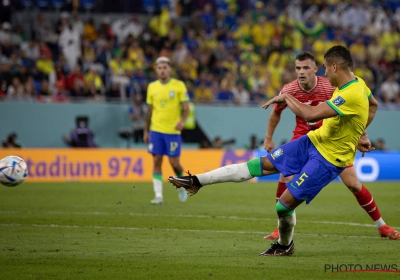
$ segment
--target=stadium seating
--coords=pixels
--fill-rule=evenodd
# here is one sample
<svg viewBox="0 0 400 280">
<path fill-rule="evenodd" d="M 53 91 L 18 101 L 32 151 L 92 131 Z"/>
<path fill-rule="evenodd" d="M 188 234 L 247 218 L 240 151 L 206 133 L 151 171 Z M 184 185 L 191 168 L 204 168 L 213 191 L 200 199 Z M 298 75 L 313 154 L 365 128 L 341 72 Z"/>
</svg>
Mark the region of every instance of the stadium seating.
<svg viewBox="0 0 400 280">
<path fill-rule="evenodd" d="M 36 0 L 36 5 L 40 10 L 44 10 L 48 9 L 50 5 L 49 0 Z"/>
<path fill-rule="evenodd" d="M 65 3 L 65 1 L 63 0 L 50 0 L 51 2 L 52 9 L 53 8 L 57 10 L 59 10 L 64 7 Z"/>
<path fill-rule="evenodd" d="M 34 3 L 34 0 L 20 0 L 19 2 L 21 6 L 25 8 L 26 9 L 28 9 L 32 7 Z"/>
<path fill-rule="evenodd" d="M 82 8 L 86 11 L 91 11 L 95 6 L 95 1 L 93 0 L 81 0 L 80 3 Z"/>
</svg>

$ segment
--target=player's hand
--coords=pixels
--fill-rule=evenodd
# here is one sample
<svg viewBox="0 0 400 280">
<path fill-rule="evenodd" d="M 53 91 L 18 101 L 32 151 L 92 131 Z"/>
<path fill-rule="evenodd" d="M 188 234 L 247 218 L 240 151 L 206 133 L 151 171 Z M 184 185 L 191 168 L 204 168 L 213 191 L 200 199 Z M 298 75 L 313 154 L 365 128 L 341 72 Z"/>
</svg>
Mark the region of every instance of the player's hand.
<svg viewBox="0 0 400 280">
<path fill-rule="evenodd" d="M 274 149 L 274 141 L 271 139 L 269 139 L 265 138 L 264 143 L 264 147 L 267 152 L 269 152 Z"/>
<path fill-rule="evenodd" d="M 362 156 L 363 158 L 366 152 L 370 152 L 376 149 L 372 146 L 372 145 L 368 137 L 369 136 L 363 135 L 365 136 L 361 136 L 358 142 L 357 150 L 358 149 L 361 153 L 362 151 Z"/>
<path fill-rule="evenodd" d="M 145 144 L 149 144 L 149 135 L 148 131 L 144 130 L 143 135 L 143 141 Z"/>
<path fill-rule="evenodd" d="M 184 127 L 184 122 L 182 121 L 180 121 L 176 124 L 175 129 L 181 131 L 182 131 Z"/>
<path fill-rule="evenodd" d="M 262 107 L 262 108 L 266 109 L 271 105 L 275 103 L 279 105 L 277 106 L 281 106 L 286 105 L 285 99 L 285 95 L 283 94 L 281 95 L 275 96 L 275 97 L 265 103 Z"/>
</svg>

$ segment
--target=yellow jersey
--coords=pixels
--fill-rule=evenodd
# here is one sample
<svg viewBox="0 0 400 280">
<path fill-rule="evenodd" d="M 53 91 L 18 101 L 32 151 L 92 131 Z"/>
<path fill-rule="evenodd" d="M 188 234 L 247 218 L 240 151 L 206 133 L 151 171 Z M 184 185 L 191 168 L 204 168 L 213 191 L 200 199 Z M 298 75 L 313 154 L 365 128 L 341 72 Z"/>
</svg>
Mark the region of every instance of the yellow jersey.
<svg viewBox="0 0 400 280">
<path fill-rule="evenodd" d="M 158 80 L 153 82 L 148 85 L 146 103 L 153 107 L 150 126 L 150 130 L 152 131 L 169 134 L 180 134 L 180 131 L 175 129 L 176 124 L 178 123 L 181 117 L 181 103 L 190 101 L 189 100 L 186 87 L 182 81 L 172 78 L 165 84 L 163 84 Z"/>
<path fill-rule="evenodd" d="M 371 92 L 363 80 L 356 77 L 357 78 L 339 88 L 336 88 L 331 99 L 326 103 L 339 114 L 335 116 L 324 120 L 323 124 L 318 130 L 311 131 L 307 134 L 311 141 L 324 158 L 329 162 L 338 167 L 344 167 L 352 164 L 355 157 L 358 140 L 365 130 L 369 113 L 369 99 Z"/>
</svg>

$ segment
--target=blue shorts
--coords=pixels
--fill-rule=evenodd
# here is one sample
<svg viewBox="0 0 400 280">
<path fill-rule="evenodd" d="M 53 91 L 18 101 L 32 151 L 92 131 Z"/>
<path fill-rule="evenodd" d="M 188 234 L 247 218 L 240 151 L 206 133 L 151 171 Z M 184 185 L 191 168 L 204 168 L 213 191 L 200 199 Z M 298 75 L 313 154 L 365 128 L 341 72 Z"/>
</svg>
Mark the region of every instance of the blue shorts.
<svg viewBox="0 0 400 280">
<path fill-rule="evenodd" d="M 307 135 L 305 135 L 295 140 L 287 143 L 279 147 L 266 155 L 276 169 L 286 177 L 292 175 L 296 174 L 294 178 L 286 184 L 287 187 L 291 194 L 298 200 L 305 200 L 308 204 L 321 190 L 324 187 L 338 176 L 344 169 L 336 166 L 327 161 L 318 151 L 310 140 Z"/>
<path fill-rule="evenodd" d="M 176 157 L 180 156 L 182 142 L 180 134 L 168 134 L 150 131 L 149 136 L 149 141 L 148 150 L 150 154 L 157 155 L 166 155 L 170 157 Z"/>
</svg>

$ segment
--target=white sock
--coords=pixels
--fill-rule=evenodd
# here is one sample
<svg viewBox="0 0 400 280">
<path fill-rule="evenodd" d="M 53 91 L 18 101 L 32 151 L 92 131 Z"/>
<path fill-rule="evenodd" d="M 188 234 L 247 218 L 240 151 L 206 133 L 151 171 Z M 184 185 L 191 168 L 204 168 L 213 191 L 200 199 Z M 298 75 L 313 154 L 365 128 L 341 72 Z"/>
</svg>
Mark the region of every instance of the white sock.
<svg viewBox="0 0 400 280">
<path fill-rule="evenodd" d="M 382 226 L 386 224 L 382 218 L 382 217 L 377 220 L 373 222 L 375 223 L 375 224 L 378 229 Z"/>
<path fill-rule="evenodd" d="M 206 185 L 224 182 L 241 182 L 246 181 L 253 178 L 250 174 L 249 170 L 246 163 L 236 164 L 229 165 L 201 174 L 196 174 L 196 176 L 199 180 L 199 181 L 203 186 Z"/>
<path fill-rule="evenodd" d="M 155 193 L 155 197 L 158 198 L 163 198 L 163 191 L 162 180 L 156 179 L 158 178 L 153 178 L 153 188 Z"/>
<path fill-rule="evenodd" d="M 286 246 L 290 244 L 292 240 L 294 232 L 294 228 L 296 224 L 296 215 L 293 211 L 293 215 L 284 217 L 279 217 L 278 221 L 279 235 L 278 243 L 282 245 Z"/>
</svg>

